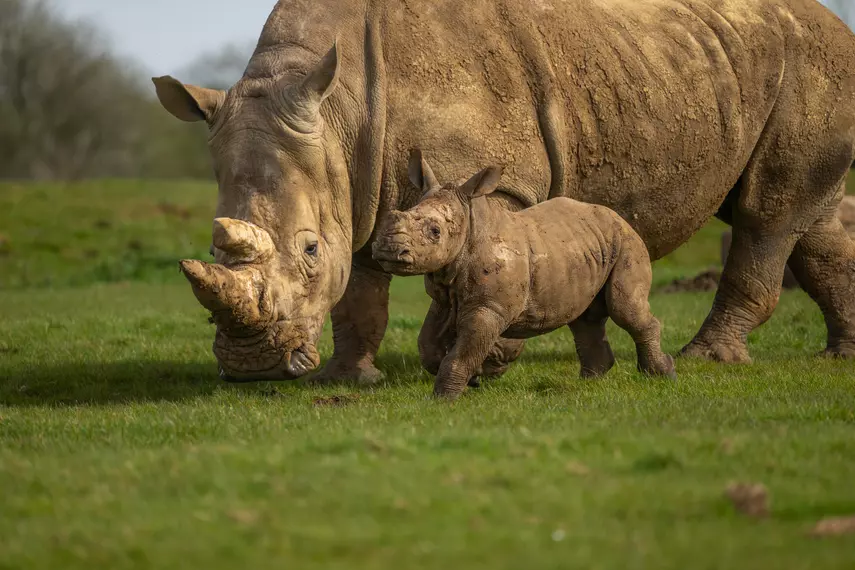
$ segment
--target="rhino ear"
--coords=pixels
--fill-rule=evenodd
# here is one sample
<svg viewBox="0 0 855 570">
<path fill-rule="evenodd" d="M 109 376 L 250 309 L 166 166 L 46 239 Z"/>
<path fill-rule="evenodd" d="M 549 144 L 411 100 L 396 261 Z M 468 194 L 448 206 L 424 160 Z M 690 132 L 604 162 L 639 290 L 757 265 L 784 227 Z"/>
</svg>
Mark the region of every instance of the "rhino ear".
<svg viewBox="0 0 855 570">
<path fill-rule="evenodd" d="M 338 40 L 336 39 L 333 45 L 316 66 L 306 75 L 301 84 L 301 91 L 310 99 L 318 105 L 331 94 L 337 85 L 339 77 L 339 53 Z"/>
<path fill-rule="evenodd" d="M 339 80 L 339 52 L 338 39 L 322 59 L 309 71 L 296 88 L 292 88 L 292 94 L 286 109 L 286 113 L 291 120 L 292 126 L 302 132 L 310 132 L 317 123 L 321 104 L 335 89 Z"/>
<path fill-rule="evenodd" d="M 171 76 L 152 78 L 158 98 L 164 108 L 177 118 L 186 122 L 206 121 L 210 122 L 218 109 L 222 106 L 225 96 L 224 91 L 183 84 Z"/>
<path fill-rule="evenodd" d="M 440 186 L 430 166 L 424 158 L 420 149 L 415 149 L 411 151 L 408 164 L 408 173 L 411 183 L 418 188 L 425 194 L 438 189 Z"/>
<path fill-rule="evenodd" d="M 501 180 L 503 169 L 497 166 L 490 166 L 476 174 L 465 183 L 459 190 L 464 197 L 475 198 L 488 195 L 496 190 Z"/>
</svg>

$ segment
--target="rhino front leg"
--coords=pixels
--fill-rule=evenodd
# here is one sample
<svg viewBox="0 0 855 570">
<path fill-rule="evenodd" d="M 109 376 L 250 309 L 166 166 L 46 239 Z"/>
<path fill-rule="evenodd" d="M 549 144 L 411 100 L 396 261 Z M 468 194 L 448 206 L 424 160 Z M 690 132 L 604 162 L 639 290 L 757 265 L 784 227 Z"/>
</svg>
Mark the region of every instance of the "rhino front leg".
<svg viewBox="0 0 855 570">
<path fill-rule="evenodd" d="M 496 378 L 505 374 L 512 363 L 518 359 L 524 350 L 525 340 L 500 338 L 490 351 L 478 375 L 487 378 Z"/>
<path fill-rule="evenodd" d="M 311 379 L 319 383 L 333 383 L 345 381 L 353 381 L 366 385 L 374 384 L 382 379 L 383 373 L 374 366 L 374 361 L 388 324 L 388 305 L 391 276 L 386 273 L 354 264 L 344 296 L 334 308 L 331 314 L 334 342 L 334 353 L 323 369 Z"/>
<path fill-rule="evenodd" d="M 418 337 L 418 346 L 421 364 L 430 374 L 435 376 L 439 371 L 441 364 L 454 342 L 453 322 L 454 316 L 451 310 L 433 301 L 430 307 Z"/>
<path fill-rule="evenodd" d="M 454 320 L 456 315 L 449 309 L 434 301 L 431 305 L 418 337 L 418 344 L 420 359 L 423 367 L 431 374 L 436 376 L 443 360 L 454 345 L 456 336 Z M 509 339 L 499 338 L 490 351 L 483 364 L 469 382 L 469 387 L 480 387 L 479 377 L 494 378 L 502 376 L 523 351 L 525 344 L 524 340 Z"/>
<path fill-rule="evenodd" d="M 471 379 L 478 373 L 505 328 L 506 323 L 499 315 L 490 310 L 482 309 L 465 319 L 460 323 L 457 337 L 454 346 L 443 360 L 437 375 L 433 395 L 451 400 L 457 399 L 462 393 Z"/>
</svg>

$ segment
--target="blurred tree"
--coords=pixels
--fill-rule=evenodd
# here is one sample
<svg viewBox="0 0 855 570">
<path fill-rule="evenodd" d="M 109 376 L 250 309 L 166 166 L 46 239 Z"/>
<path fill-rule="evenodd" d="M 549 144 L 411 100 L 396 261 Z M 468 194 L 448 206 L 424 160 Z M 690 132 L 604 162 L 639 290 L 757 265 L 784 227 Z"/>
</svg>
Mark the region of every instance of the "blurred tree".
<svg viewBox="0 0 855 570">
<path fill-rule="evenodd" d="M 104 49 L 96 31 L 81 24 L 72 26 L 56 19 L 42 1 L 0 0 L 0 152 L 4 158 L 0 166 L 0 175 L 7 177 L 77 178 L 95 171 L 118 173 L 127 169 L 132 159 L 125 151 L 139 139 L 140 131 L 130 125 L 141 99 L 138 88 L 123 69 Z"/>
<path fill-rule="evenodd" d="M 121 61 L 110 54 L 107 44 L 95 29 L 82 23 L 65 21 L 56 16 L 44 0 L 0 0 L 0 177 L 68 179 L 111 176 L 182 177 L 211 177 L 204 127 L 193 129 L 176 123 L 157 104 L 149 87 L 142 82 L 143 74 L 130 63 Z"/>
</svg>

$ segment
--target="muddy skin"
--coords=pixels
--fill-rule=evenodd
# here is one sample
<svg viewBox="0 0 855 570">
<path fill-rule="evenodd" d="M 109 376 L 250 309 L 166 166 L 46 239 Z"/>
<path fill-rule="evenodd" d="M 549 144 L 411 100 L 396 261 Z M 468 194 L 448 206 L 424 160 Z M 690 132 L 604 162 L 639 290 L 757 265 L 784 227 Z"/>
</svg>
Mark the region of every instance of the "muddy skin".
<svg viewBox="0 0 855 570">
<path fill-rule="evenodd" d="M 442 362 L 455 343 L 457 337 L 456 320 L 456 299 L 447 287 L 437 285 L 429 275 L 425 277 L 425 288 L 432 300 L 429 310 L 419 334 L 418 341 L 419 354 L 422 365 L 429 373 L 435 376 L 438 372 Z M 493 347 L 481 367 L 470 380 L 469 387 L 479 387 L 482 379 L 490 379 L 502 376 L 523 352 L 525 341 L 520 339 L 510 339 L 500 338 Z"/>
<path fill-rule="evenodd" d="M 786 263 L 823 311 L 828 329 L 827 354 L 855 358 L 855 248 L 834 216 L 855 150 L 855 34 L 816 0 L 561 0 L 279 0 L 265 27 L 243 77 L 227 92 L 186 85 L 170 77 L 155 78 L 158 97 L 167 110 L 182 121 L 206 121 L 219 194 L 216 217 L 246 221 L 268 232 L 275 250 L 266 261 L 246 264 L 216 249 L 217 264 L 234 271 L 257 270 L 266 299 L 276 308 L 256 336 L 268 340 L 244 347 L 227 310 L 217 321 L 222 357 L 233 343 L 242 356 L 220 364 L 234 377 L 289 359 L 294 346 L 315 347 L 315 329 L 332 309 L 335 351 L 318 379 L 376 381 L 381 375 L 373 363 L 387 324 L 389 274 L 371 261 L 370 244 L 389 211 L 409 209 L 421 198 L 408 183 L 405 165 L 410 149 L 420 148 L 430 155 L 442 180 L 463 180 L 483 158 L 507 168 L 501 186 L 488 200 L 514 211 L 563 196 L 612 208 L 635 228 L 653 260 L 675 250 L 715 215 L 733 226 L 733 245 L 710 314 L 684 353 L 725 362 L 749 361 L 745 337 L 774 311 Z M 310 253 L 306 231 L 319 243 L 316 261 Z M 284 379 L 301 370 L 276 365 Z M 213 282 L 204 278 L 193 286 L 204 289 Z M 255 295 L 247 288 L 244 309 Z"/>
<path fill-rule="evenodd" d="M 604 329 L 609 316 L 632 336 L 636 344 L 639 371 L 676 378 L 673 359 L 660 350 L 660 324 L 651 313 L 648 302 L 652 273 L 645 243 L 619 215 L 607 208 L 561 197 L 519 212 L 511 212 L 485 199 L 500 185 L 501 169 L 493 166 L 481 171 L 464 184 L 440 186 L 420 152 L 413 152 L 409 165 L 411 180 L 425 193 L 420 203 L 404 212 L 393 212 L 373 245 L 374 259 L 393 275 L 425 274 L 428 292 L 452 319 L 444 329 L 424 328 L 419 338 L 420 354 L 432 353 L 428 369 L 436 374 L 435 395 L 455 400 L 475 376 L 484 372 L 484 360 L 494 353 L 499 339 L 526 339 L 569 325 L 574 335 L 583 378 L 605 374 L 615 362 Z M 444 355 L 437 369 L 434 365 L 440 354 Z"/>
</svg>

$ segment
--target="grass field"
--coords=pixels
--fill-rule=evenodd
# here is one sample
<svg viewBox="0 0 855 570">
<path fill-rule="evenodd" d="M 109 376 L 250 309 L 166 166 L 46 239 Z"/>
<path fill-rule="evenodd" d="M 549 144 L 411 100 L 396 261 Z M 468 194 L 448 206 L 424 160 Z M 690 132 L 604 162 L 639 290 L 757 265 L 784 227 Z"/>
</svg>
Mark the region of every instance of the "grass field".
<svg viewBox="0 0 855 570">
<path fill-rule="evenodd" d="M 210 347 L 213 331 L 176 269 L 181 256 L 206 257 L 215 191 L 209 184 L 103 183 L 65 186 L 0 184 L 0 568 L 345 568 L 603 568 L 850 569 L 855 567 L 855 536 L 817 539 L 807 534 L 816 521 L 826 516 L 855 515 L 855 364 L 814 358 L 824 343 L 822 315 L 802 292 L 786 292 L 773 319 L 749 337 L 754 364 L 732 367 L 678 360 L 679 382 L 648 380 L 636 374 L 629 336 L 613 327 L 609 331 L 620 363 L 604 380 L 580 381 L 569 332 L 563 331 L 531 341 L 523 357 L 505 377 L 449 405 L 430 400 L 431 377 L 420 370 L 414 344 L 427 303 L 419 279 L 394 281 L 390 325 L 379 360 L 388 380 L 374 389 L 309 387 L 299 383 L 234 386 L 219 383 Z M 709 310 L 712 294 L 654 294 L 651 305 L 664 324 L 665 349 L 675 353 L 694 333 Z M 713 224 L 655 268 L 657 283 L 696 273 L 717 262 L 719 225 Z M 737 514 L 723 494 L 730 481 L 763 482 L 771 498 L 771 516 L 759 521 Z M 328 331 L 322 344 L 325 358 L 332 351 Z"/>
</svg>

